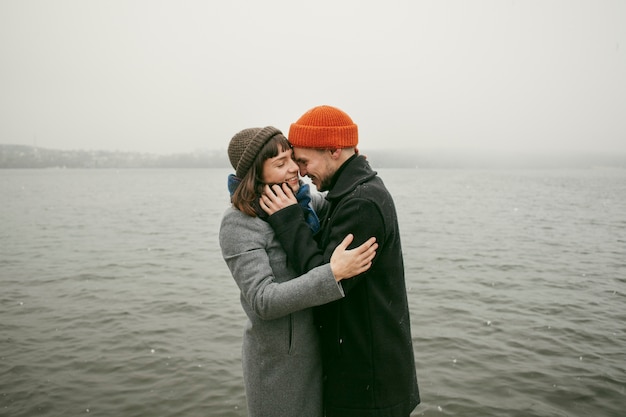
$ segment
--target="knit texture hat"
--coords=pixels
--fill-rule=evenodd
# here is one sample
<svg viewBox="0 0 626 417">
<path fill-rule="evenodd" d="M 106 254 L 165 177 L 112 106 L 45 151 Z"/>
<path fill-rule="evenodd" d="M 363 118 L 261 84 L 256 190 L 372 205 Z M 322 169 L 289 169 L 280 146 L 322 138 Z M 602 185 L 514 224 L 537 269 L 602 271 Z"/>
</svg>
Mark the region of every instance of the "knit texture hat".
<svg viewBox="0 0 626 417">
<path fill-rule="evenodd" d="M 229 160 L 235 171 L 236 176 L 240 179 L 244 177 L 252 165 L 256 157 L 265 144 L 273 137 L 278 134 L 282 135 L 282 132 L 276 128 L 271 126 L 261 128 L 251 128 L 243 130 L 234 135 L 229 144 L 228 151 Z"/>
<path fill-rule="evenodd" d="M 358 130 L 357 126 L 347 114 L 341 110 L 332 106 L 322 105 L 311 109 L 301 116 L 299 120 L 291 125 L 288 137 L 289 141 L 294 147 L 316 148 L 336 148 L 334 149 L 355 147 L 358 143 Z"/>
</svg>

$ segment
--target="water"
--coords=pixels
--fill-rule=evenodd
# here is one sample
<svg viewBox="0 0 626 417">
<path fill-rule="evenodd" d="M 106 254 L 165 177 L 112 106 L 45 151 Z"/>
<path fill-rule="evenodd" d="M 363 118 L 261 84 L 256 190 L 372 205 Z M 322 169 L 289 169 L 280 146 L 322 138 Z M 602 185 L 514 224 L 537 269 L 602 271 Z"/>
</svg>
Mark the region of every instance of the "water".
<svg viewBox="0 0 626 417">
<path fill-rule="evenodd" d="M 220 255 L 217 239 L 220 217 L 229 200 L 224 187 L 228 170 L 0 170 L 0 284 L 0 416 L 246 416 L 240 360 L 242 330 L 245 319 L 238 300 L 238 291 Z M 601 169 L 564 171 L 378 170 L 396 199 L 403 239 L 417 371 L 423 401 L 413 416 L 624 416 L 626 399 L 626 170 Z"/>
</svg>

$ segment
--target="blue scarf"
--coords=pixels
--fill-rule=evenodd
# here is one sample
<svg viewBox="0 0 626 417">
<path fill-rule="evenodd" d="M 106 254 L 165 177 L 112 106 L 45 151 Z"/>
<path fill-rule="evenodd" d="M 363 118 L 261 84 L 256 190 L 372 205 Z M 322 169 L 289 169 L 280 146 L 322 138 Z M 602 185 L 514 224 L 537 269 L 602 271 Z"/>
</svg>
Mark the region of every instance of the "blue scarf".
<svg viewBox="0 0 626 417">
<path fill-rule="evenodd" d="M 320 230 L 320 220 L 310 204 L 311 200 L 310 190 L 310 186 L 300 181 L 300 186 L 296 196 L 297 201 L 303 212 L 304 218 L 307 224 L 312 231 L 314 235 Z M 241 182 L 242 181 L 233 174 L 229 174 L 227 184 L 228 190 L 231 196 L 233 195 L 236 189 Z M 260 218 L 266 218 L 267 214 L 259 207 L 257 209 Z"/>
</svg>

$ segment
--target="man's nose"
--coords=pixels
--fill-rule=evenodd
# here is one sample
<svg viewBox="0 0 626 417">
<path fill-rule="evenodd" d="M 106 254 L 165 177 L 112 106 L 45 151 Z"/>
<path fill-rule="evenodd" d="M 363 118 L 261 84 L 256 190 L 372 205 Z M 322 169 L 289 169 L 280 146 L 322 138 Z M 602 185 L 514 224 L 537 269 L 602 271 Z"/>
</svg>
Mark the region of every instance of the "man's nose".
<svg viewBox="0 0 626 417">
<path fill-rule="evenodd" d="M 305 164 L 297 164 L 299 169 L 300 175 L 302 177 L 304 177 L 307 173 L 307 171 L 304 165 Z"/>
</svg>

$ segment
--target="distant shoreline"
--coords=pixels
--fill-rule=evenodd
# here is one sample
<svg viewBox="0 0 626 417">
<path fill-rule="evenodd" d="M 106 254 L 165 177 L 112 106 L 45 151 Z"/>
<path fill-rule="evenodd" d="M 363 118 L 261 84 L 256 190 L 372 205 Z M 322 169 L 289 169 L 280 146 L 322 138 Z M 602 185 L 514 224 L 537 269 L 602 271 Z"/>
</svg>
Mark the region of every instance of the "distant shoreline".
<svg viewBox="0 0 626 417">
<path fill-rule="evenodd" d="M 220 168 L 227 168 L 229 164 L 224 151 L 200 151 L 196 152 L 166 155 L 160 155 L 148 153 L 98 150 L 94 151 L 82 150 L 62 150 L 23 145 L 0 145 L 0 169 L 15 168 L 66 168 L 71 169 L 80 168 L 84 169 L 99 168 Z"/>
<path fill-rule="evenodd" d="M 395 150 L 362 150 L 374 168 L 460 169 L 546 169 L 569 168 L 575 169 L 604 168 L 626 168 L 626 152 L 618 153 L 576 153 L 552 155 L 525 153 L 505 153 L 488 155 L 478 152 L 446 151 L 424 151 L 410 150 L 400 151 Z M 170 168 L 231 168 L 225 150 L 199 151 L 166 155 L 147 153 L 98 150 L 62 150 L 23 145 L 0 144 L 0 169 L 48 169 L 52 168 L 81 169 Z"/>
</svg>

